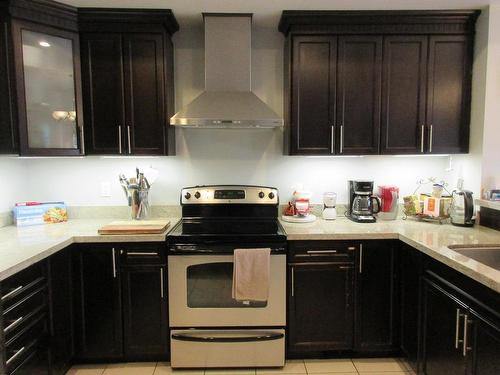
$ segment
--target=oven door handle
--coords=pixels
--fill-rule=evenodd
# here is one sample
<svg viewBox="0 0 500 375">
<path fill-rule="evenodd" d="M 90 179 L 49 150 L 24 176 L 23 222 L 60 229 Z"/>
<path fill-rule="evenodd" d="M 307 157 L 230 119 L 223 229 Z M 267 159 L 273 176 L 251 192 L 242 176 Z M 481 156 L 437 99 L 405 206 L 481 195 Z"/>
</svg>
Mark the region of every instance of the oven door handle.
<svg viewBox="0 0 500 375">
<path fill-rule="evenodd" d="M 238 337 L 230 336 L 226 337 L 210 336 L 194 335 L 187 333 L 175 333 L 171 335 L 173 340 L 194 342 L 215 343 L 245 342 L 252 342 L 269 341 L 282 339 L 285 335 L 283 333 L 267 332 L 263 332 L 259 335 L 247 336 L 236 336 Z"/>
</svg>

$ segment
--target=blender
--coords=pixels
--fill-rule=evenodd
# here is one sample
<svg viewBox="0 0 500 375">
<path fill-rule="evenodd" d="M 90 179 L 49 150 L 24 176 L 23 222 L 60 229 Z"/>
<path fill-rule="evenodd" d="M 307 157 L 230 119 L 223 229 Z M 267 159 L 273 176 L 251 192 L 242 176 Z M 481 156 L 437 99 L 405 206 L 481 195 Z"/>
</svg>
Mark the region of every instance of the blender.
<svg viewBox="0 0 500 375">
<path fill-rule="evenodd" d="M 324 208 L 322 213 L 323 219 L 328 220 L 335 220 L 337 217 L 336 204 L 337 194 L 333 192 L 325 192 L 323 196 L 323 198 Z"/>
</svg>

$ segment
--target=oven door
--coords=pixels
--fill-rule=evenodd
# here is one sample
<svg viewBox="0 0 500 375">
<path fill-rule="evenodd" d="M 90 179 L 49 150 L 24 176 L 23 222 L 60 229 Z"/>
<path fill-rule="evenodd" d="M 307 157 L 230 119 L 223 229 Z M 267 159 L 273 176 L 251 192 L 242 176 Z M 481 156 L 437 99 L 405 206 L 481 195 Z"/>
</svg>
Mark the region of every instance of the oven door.
<svg viewBox="0 0 500 375">
<path fill-rule="evenodd" d="M 264 302 L 237 301 L 232 298 L 233 255 L 174 255 L 168 257 L 169 301 L 169 311 L 170 327 L 251 327 L 286 326 L 286 255 L 271 255 L 270 264 L 270 280 L 269 299 Z"/>
</svg>

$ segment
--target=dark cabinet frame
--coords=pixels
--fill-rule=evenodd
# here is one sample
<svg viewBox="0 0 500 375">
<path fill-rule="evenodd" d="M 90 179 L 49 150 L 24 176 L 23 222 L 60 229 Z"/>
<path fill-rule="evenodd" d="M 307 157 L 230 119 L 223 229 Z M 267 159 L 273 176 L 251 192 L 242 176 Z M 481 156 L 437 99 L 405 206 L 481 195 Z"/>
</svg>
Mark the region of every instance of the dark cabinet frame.
<svg viewBox="0 0 500 375">
<path fill-rule="evenodd" d="M 283 11 L 278 30 L 285 34 L 284 73 L 284 107 L 285 129 L 284 152 L 290 155 L 342 155 L 444 153 L 468 153 L 473 41 L 475 22 L 481 11 L 476 10 L 453 10 L 451 11 Z M 300 71 L 295 66 L 300 63 L 297 58 L 297 40 L 308 39 L 339 39 L 338 48 L 339 61 L 342 60 L 342 38 L 357 38 L 369 40 L 380 38 L 385 47 L 379 46 L 375 65 L 378 71 L 373 86 L 373 116 L 370 128 L 363 132 L 350 133 L 352 146 L 342 144 L 341 139 L 349 125 L 344 123 L 342 115 L 345 104 L 342 100 L 342 85 L 343 79 L 342 64 L 338 62 L 337 73 L 337 92 L 331 87 L 330 96 L 339 98 L 329 111 L 325 110 L 319 114 L 328 123 L 331 111 L 336 112 L 336 122 L 331 124 L 331 132 L 327 129 L 319 130 L 314 128 L 318 145 L 309 144 L 307 148 L 300 147 L 300 135 L 307 127 L 307 123 L 298 121 L 297 113 L 308 108 L 297 108 L 298 84 L 301 78 L 297 76 Z M 391 146 L 391 138 L 398 136 L 390 132 L 388 127 L 398 125 L 390 123 L 389 108 L 390 83 L 388 79 L 388 63 L 385 56 L 390 40 L 407 38 L 413 42 L 420 37 L 428 40 L 419 62 L 422 66 L 417 77 L 411 77 L 418 80 L 419 91 L 417 103 L 410 102 L 409 105 L 417 106 L 418 119 L 413 119 L 416 123 L 410 131 L 411 137 L 407 144 L 400 146 Z M 447 113 L 445 108 L 442 112 L 445 119 L 442 124 L 433 123 L 432 95 L 433 71 L 427 67 L 432 65 L 433 57 L 432 44 L 439 40 L 459 40 L 465 43 L 463 56 L 466 61 L 456 62 L 463 65 L 463 75 L 460 83 L 461 109 L 459 116 L 459 124 L 454 121 L 457 115 Z M 441 145 L 436 139 L 435 132 L 439 125 L 441 134 L 452 134 L 456 137 L 440 136 Z M 365 134 L 369 134 L 373 139 L 370 147 L 366 146 L 367 142 Z M 324 146 L 325 139 L 331 139 L 331 151 Z M 360 114 L 356 116 L 360 120 L 362 116 L 369 122 L 369 116 Z M 300 100 L 308 103 L 307 97 Z M 406 128 L 397 131 L 409 132 Z M 360 91 L 359 95 L 369 97 Z M 401 113 L 400 118 L 407 114 Z"/>
<path fill-rule="evenodd" d="M 6 64 L 2 67 L 6 69 L 9 88 L 6 95 L 10 97 L 11 105 L 7 108 L 0 104 L 0 111 L 7 113 L 9 144 L 6 146 L 0 143 L 0 153 L 19 153 L 28 156 L 76 156 L 84 154 L 83 135 L 83 113 L 80 70 L 79 43 L 77 16 L 77 9 L 71 6 L 48 0 L 34 0 L 30 1 L 14 0 L 6 0 L 0 7 L 0 24 L 6 33 L 5 40 L 0 43 L 0 49 L 4 43 L 6 47 Z M 23 29 L 48 34 L 72 40 L 73 50 L 74 78 L 76 119 L 78 148 L 72 149 L 30 148 L 28 141 L 27 116 L 26 111 L 23 60 L 21 32 Z M 5 74 L 1 67 L 0 74 Z M 0 124 L 3 128 L 6 124 Z"/>
<path fill-rule="evenodd" d="M 21 155 L 34 156 L 78 156 L 84 154 L 83 137 L 83 114 L 80 59 L 80 52 L 79 35 L 75 32 L 58 29 L 54 27 L 42 25 L 33 22 L 17 20 L 13 20 L 11 25 L 12 29 L 13 47 L 14 53 L 18 117 L 20 149 Z M 27 119 L 23 60 L 22 31 L 25 30 L 46 34 L 71 40 L 73 49 L 73 67 L 74 75 L 73 79 L 75 91 L 75 108 L 77 113 L 76 124 L 78 149 L 46 148 L 31 148 L 29 145 L 29 137 Z"/>
<path fill-rule="evenodd" d="M 12 44 L 10 40 L 10 26 L 8 21 L 0 13 L 0 90 L 2 94 L 0 97 L 0 153 L 5 154 L 13 154 L 18 153 L 19 149 L 18 140 L 18 129 L 15 122 L 16 108 L 14 99 L 15 93 L 15 89 L 12 75 L 13 69 L 13 63 L 10 58 L 12 54 Z"/>
</svg>

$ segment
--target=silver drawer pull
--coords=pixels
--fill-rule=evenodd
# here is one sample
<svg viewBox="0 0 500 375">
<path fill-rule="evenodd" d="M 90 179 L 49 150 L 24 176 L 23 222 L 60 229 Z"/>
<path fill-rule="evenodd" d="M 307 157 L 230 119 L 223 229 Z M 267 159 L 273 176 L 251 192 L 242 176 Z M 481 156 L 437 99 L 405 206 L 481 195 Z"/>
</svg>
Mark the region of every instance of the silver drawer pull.
<svg viewBox="0 0 500 375">
<path fill-rule="evenodd" d="M 332 254 L 337 253 L 337 250 L 311 250 L 307 251 L 307 254 Z"/>
<path fill-rule="evenodd" d="M 6 333 L 14 327 L 20 322 L 23 320 L 23 317 L 20 317 L 14 321 L 6 327 L 4 329 L 4 333 Z"/>
<path fill-rule="evenodd" d="M 472 347 L 469 347 L 468 344 L 468 324 L 473 322 L 469 320 L 468 321 L 468 316 L 466 313 L 464 316 L 464 325 L 463 344 L 463 357 L 466 357 L 467 355 L 467 351 L 472 350 Z"/>
<path fill-rule="evenodd" d="M 1 300 L 4 300 L 8 298 L 12 295 L 14 294 L 23 288 L 23 286 L 20 286 L 12 290 L 8 293 L 3 296 L 2 296 Z"/>
<path fill-rule="evenodd" d="M 126 252 L 127 256 L 157 256 L 159 255 L 158 252 Z"/>
<path fill-rule="evenodd" d="M 162 300 L 164 297 L 164 273 L 163 268 L 164 267 L 160 268 L 160 294 Z"/>
<path fill-rule="evenodd" d="M 461 314 L 460 310 L 458 307 L 456 310 L 456 317 L 455 336 L 455 348 L 458 349 L 459 347 L 459 343 L 462 343 L 463 340 L 461 340 L 460 341 L 459 336 L 460 318 L 465 316 L 463 315 L 465 314 Z"/>
<path fill-rule="evenodd" d="M 17 351 L 8 359 L 7 359 L 6 363 L 7 367 L 11 363 L 19 356 L 25 351 L 25 347 L 23 347 Z"/>
<path fill-rule="evenodd" d="M 351 269 L 354 267 L 350 266 L 340 266 L 339 269 L 344 270 Z"/>
<path fill-rule="evenodd" d="M 347 248 L 349 249 L 347 250 L 351 251 L 355 251 L 356 249 L 356 247 L 352 246 Z"/>
</svg>

